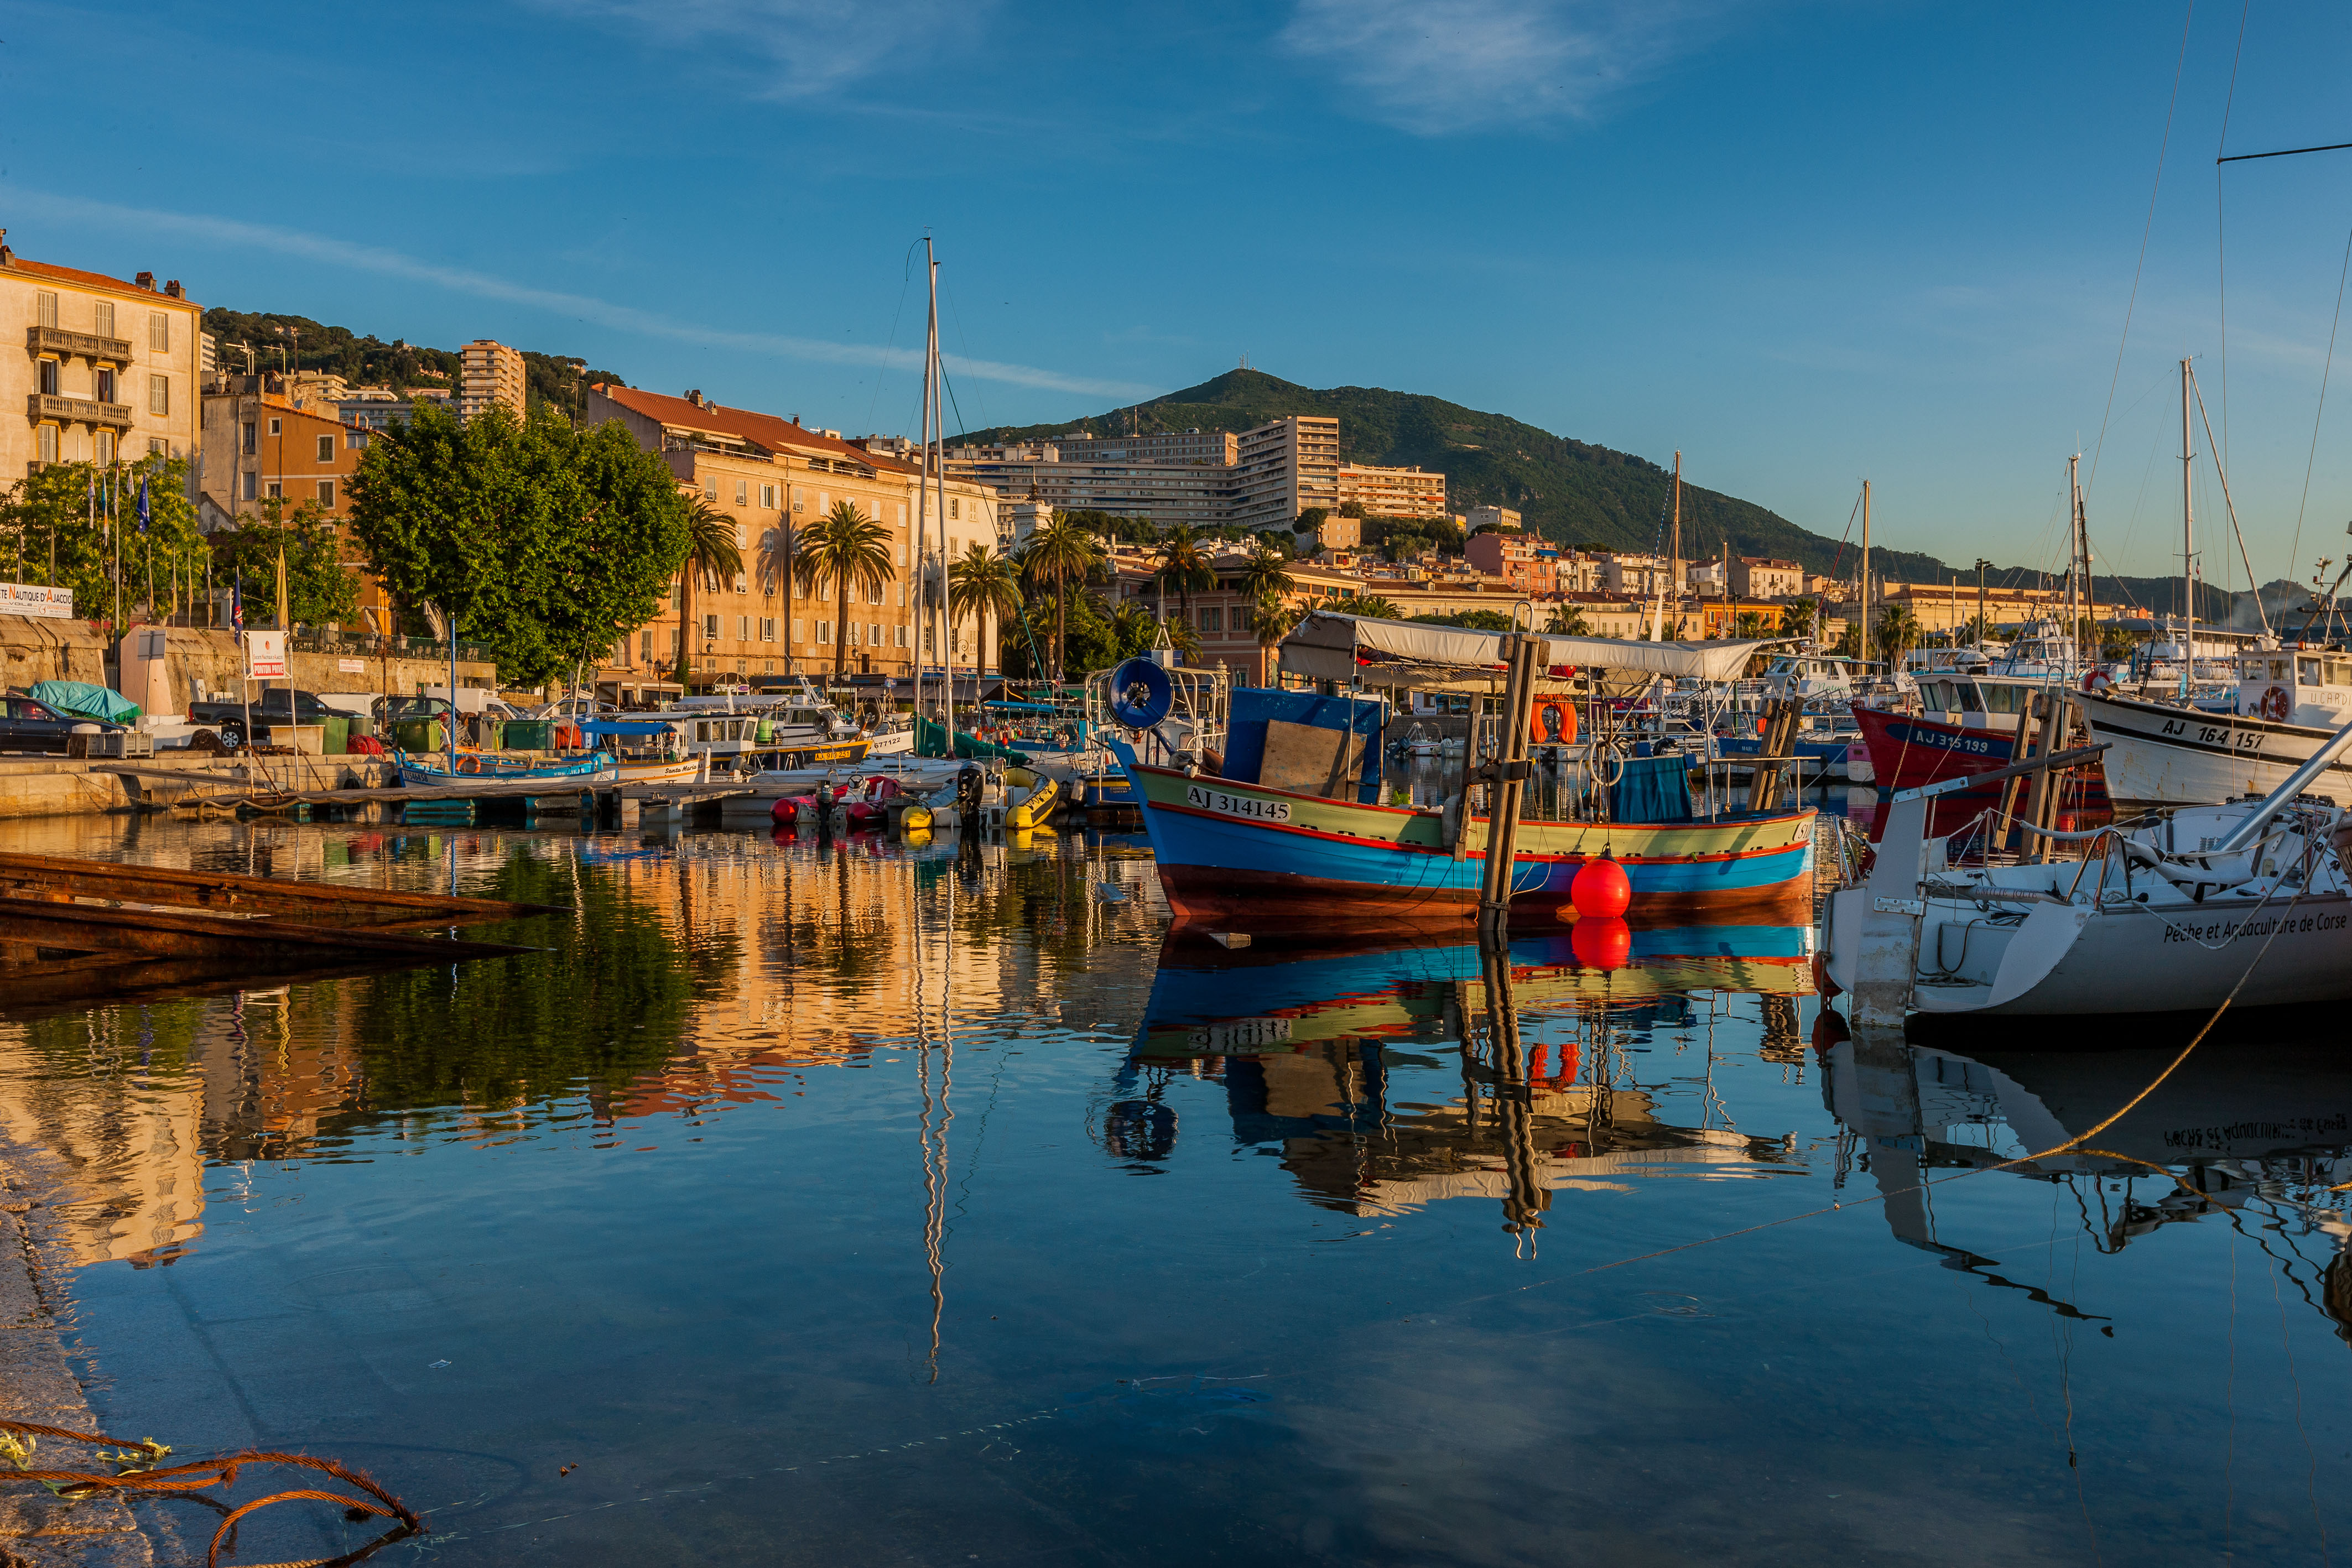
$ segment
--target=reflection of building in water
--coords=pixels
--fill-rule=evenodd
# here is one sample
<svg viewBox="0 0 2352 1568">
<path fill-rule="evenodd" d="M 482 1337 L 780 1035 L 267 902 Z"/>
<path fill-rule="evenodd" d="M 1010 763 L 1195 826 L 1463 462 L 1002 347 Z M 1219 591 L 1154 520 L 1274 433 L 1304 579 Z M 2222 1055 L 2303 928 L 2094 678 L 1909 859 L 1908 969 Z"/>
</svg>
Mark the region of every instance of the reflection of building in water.
<svg viewBox="0 0 2352 1568">
<path fill-rule="evenodd" d="M 203 1228 L 205 1165 L 295 1153 L 314 1140 L 322 1118 L 348 1106 L 358 1075 L 348 990 L 320 986 L 303 993 L 309 1007 L 299 1025 L 287 1015 L 292 999 L 286 991 L 62 1017 L 0 1030 L 0 1134 L 16 1147 L 47 1156 L 61 1189 L 49 1201 L 62 1239 L 77 1264 L 116 1259 L 141 1266 L 174 1261 Z"/>
<path fill-rule="evenodd" d="M 115 850 L 163 865 L 406 887 L 497 888 L 521 865 L 603 925 L 594 945 L 574 931 L 572 950 L 656 962 L 667 981 L 683 968 L 691 989 L 667 1056 L 618 1092 L 600 1087 L 595 1110 L 608 1117 L 692 1113 L 790 1094 L 789 1076 L 818 1066 L 862 1063 L 873 1050 L 939 1036 L 943 990 L 950 1019 L 1022 1018 L 1055 1022 L 1066 1001 L 1053 980 L 1060 968 L 1148 967 L 1149 899 L 1116 905 L 1094 897 L 1095 883 L 1149 866 L 1098 851 L 1081 858 L 992 843 L 967 860 L 864 839 L 786 848 L 761 837 L 711 835 L 614 849 L 611 841 L 219 823 L 159 836 L 110 827 Z M 386 1050 L 385 1023 L 361 1016 L 375 982 L 364 978 L 297 986 L 294 990 L 158 1002 L 0 1024 L 0 1134 L 25 1149 L 55 1151 L 58 1220 L 76 1260 L 172 1261 L 202 1231 L 205 1164 L 303 1156 L 355 1113 L 413 1107 L 430 1115 L 436 1135 L 508 1137 L 544 1115 L 543 1102 L 582 1093 L 581 1055 L 517 1038 L 508 1056 L 492 1020 L 483 1062 L 513 1087 L 490 1103 L 465 1082 L 434 1081 L 435 1041 L 415 1037 L 414 1011 L 397 1042 L 416 1062 L 376 1061 L 372 1100 L 368 1052 Z M 551 1027 L 569 1033 L 639 1022 L 608 1006 L 597 1019 L 566 1015 Z M 956 941 L 942 941 L 943 878 L 956 878 Z M 458 1006 L 489 982 L 465 970 L 447 979 Z M 399 1077 L 418 1062 L 416 1099 Z M 415 990 L 417 971 L 386 982 Z"/>
</svg>

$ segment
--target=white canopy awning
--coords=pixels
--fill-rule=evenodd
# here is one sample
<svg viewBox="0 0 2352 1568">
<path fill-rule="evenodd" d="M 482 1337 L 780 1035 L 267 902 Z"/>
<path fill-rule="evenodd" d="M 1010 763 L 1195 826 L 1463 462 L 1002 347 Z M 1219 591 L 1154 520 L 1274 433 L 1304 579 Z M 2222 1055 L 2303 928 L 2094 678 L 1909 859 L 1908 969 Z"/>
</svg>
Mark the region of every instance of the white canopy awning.
<svg viewBox="0 0 2352 1568">
<path fill-rule="evenodd" d="M 1313 680 L 1421 689 L 1499 686 L 1503 677 L 1501 633 L 1318 611 L 1307 618 L 1281 643 L 1280 664 L 1282 671 Z M 1547 667 L 1571 666 L 1719 681 L 1738 679 L 1754 652 L 1772 641 L 1652 642 L 1544 634 L 1541 662 Z"/>
</svg>

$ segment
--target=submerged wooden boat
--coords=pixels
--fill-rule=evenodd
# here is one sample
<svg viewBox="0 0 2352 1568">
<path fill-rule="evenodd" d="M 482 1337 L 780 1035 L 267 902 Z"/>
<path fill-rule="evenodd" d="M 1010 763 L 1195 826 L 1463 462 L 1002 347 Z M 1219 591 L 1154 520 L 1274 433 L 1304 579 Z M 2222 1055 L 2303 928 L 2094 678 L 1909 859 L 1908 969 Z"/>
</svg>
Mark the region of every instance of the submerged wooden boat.
<svg viewBox="0 0 2352 1568">
<path fill-rule="evenodd" d="M 453 773 L 445 756 L 425 761 L 395 749 L 394 758 L 402 785 L 410 788 L 440 788 L 471 784 L 548 781 L 570 786 L 619 783 L 616 760 L 608 753 L 588 753 L 572 757 L 530 758 L 479 752 L 458 752 L 455 758 L 456 768 Z"/>
</svg>

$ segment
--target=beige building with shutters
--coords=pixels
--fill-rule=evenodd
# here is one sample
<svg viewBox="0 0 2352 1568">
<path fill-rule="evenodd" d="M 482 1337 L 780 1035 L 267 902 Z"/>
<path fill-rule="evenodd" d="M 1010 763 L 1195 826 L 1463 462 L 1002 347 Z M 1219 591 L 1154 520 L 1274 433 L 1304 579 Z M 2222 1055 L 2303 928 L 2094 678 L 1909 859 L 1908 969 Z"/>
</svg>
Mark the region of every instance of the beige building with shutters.
<svg viewBox="0 0 2352 1568">
<path fill-rule="evenodd" d="M 0 483 L 14 483 L 42 464 L 135 461 L 155 452 L 193 461 L 198 450 L 200 309 L 175 278 L 157 287 L 152 272 L 130 280 L 28 259 L 16 255 L 0 228 L 0 318 L 22 337 L 24 354 L 0 353 L 0 390 L 9 412 L 0 418 Z"/>
<path fill-rule="evenodd" d="M 727 407 L 691 391 L 683 398 L 601 383 L 588 389 L 586 423 L 622 422 L 646 450 L 661 454 L 682 486 L 734 519 L 745 570 L 732 580 L 698 582 L 688 610 L 675 584 L 665 614 L 617 641 L 597 679 L 624 686 L 674 679 L 681 642 L 680 611 L 689 613 L 690 663 L 698 686 L 713 678 L 750 683 L 832 672 L 838 653 L 845 674 L 904 678 L 913 672 L 920 642 L 911 605 L 919 472 L 913 465 L 845 443 L 838 432 L 812 429 L 771 414 Z M 788 550 L 793 529 L 807 527 L 842 500 L 885 526 L 894 577 L 877 592 L 852 589 L 845 602 L 831 581 L 803 587 L 789 580 Z M 935 559 L 944 536 L 947 559 L 960 558 L 972 543 L 999 546 L 998 498 L 993 491 L 961 478 L 946 483 L 946 518 L 932 517 L 924 532 Z M 978 673 L 980 628 L 969 623 L 954 629 L 948 653 L 958 674 Z M 936 645 L 922 655 L 927 672 L 943 667 Z"/>
</svg>

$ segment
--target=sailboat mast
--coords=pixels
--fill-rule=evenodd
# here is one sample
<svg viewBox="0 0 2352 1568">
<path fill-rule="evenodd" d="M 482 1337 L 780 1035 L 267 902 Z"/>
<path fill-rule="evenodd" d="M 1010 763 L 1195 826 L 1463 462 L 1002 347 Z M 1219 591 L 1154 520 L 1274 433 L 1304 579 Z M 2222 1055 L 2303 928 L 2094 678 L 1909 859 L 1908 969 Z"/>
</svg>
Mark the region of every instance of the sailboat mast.
<svg viewBox="0 0 2352 1568">
<path fill-rule="evenodd" d="M 1871 482 L 1865 479 L 1863 484 L 1862 501 L 1862 536 L 1858 577 L 1858 649 L 1864 664 L 1869 661 L 1869 618 L 1870 598 L 1869 561 L 1871 543 Z"/>
<path fill-rule="evenodd" d="M 2077 599 L 2077 584 L 2086 568 L 2081 547 L 2081 496 L 2078 473 L 2079 458 L 2079 453 L 2069 457 L 2070 561 L 2068 582 L 2068 635 L 2070 647 L 2080 634 L 2082 616 Z M 2067 672 L 2071 676 L 2077 672 L 2071 669 Z"/>
<path fill-rule="evenodd" d="M 1683 585 L 1680 549 L 1680 536 L 1682 500 L 1682 455 L 1678 449 L 1675 453 L 1672 503 L 1672 526 L 1669 559 L 1668 588 L 1675 608 L 1675 631 L 1679 633 Z"/>
<path fill-rule="evenodd" d="M 926 624 L 921 590 L 921 570 L 928 549 L 930 474 L 933 454 L 932 406 L 932 377 L 934 368 L 927 336 L 919 414 L 921 444 L 919 472 L 916 531 L 912 557 L 914 648 L 911 658 L 914 710 L 919 721 L 923 712 L 922 699 Z M 927 277 L 933 267 L 930 237 L 926 236 Z M 953 745 L 951 730 L 946 739 L 946 755 L 952 756 Z M 936 324 L 934 308 L 929 335 L 935 337 Z"/>
<path fill-rule="evenodd" d="M 941 660 L 943 674 L 942 709 L 950 755 L 954 754 L 953 669 L 945 619 L 945 572 L 948 562 L 947 508 L 944 489 L 944 441 L 937 296 L 938 264 L 927 238 L 927 254 L 929 257 L 929 319 L 927 354 L 928 416 L 935 447 L 931 466 L 940 528 L 940 596 L 934 614 L 918 616 L 922 624 L 931 632 Z M 919 572 L 919 602 L 929 604 L 930 590 L 927 570 Z"/>
<path fill-rule="evenodd" d="M 2185 358 L 2180 361 L 2183 483 L 2184 600 L 2186 634 L 2183 646 L 2182 697 L 2187 698 L 2194 689 L 2194 630 L 2196 619 L 2194 600 L 2193 548 L 2192 459 L 2190 423 L 2191 361 Z"/>
</svg>

